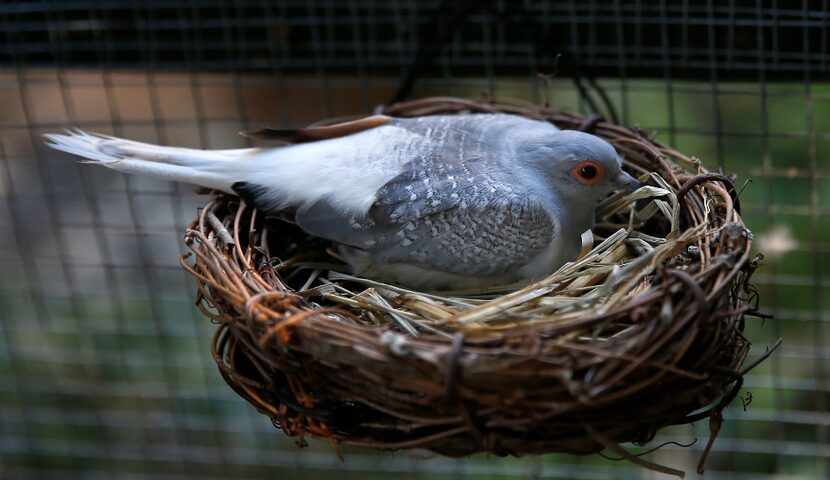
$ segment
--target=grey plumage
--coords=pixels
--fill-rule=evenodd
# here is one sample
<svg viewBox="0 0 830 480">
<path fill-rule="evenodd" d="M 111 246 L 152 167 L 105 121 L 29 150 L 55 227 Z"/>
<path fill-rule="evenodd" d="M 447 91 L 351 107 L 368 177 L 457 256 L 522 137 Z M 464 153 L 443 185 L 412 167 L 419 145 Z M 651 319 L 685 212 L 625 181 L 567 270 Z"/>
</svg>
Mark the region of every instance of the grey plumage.
<svg viewBox="0 0 830 480">
<path fill-rule="evenodd" d="M 520 188 L 523 182 L 517 169 L 496 167 L 500 165 L 508 166 L 513 155 L 510 142 L 498 142 L 512 129 L 519 128 L 523 123 L 508 115 L 467 115 L 462 117 L 448 116 L 393 120 L 395 125 L 432 140 L 404 163 L 400 172 L 377 191 L 375 201 L 366 216 L 339 215 L 337 207 L 325 202 L 317 202 L 297 211 L 296 219 L 299 226 L 310 233 L 349 246 L 343 253 L 357 261 L 363 251 L 371 254 L 371 263 L 404 263 L 451 273 L 484 277 L 515 269 L 544 250 L 553 234 L 554 224 L 535 195 Z M 545 124 L 548 135 L 556 132 L 555 126 Z M 530 127 L 537 127 L 537 122 L 528 121 Z"/>
<path fill-rule="evenodd" d="M 77 137 L 52 136 L 53 146 L 98 161 L 99 152 L 130 151 L 129 160 L 146 160 L 140 171 L 170 178 L 172 171 L 153 172 L 159 162 L 196 169 L 193 178 L 227 179 L 219 188 L 235 190 L 269 213 L 295 207 L 297 224 L 309 233 L 336 242 L 357 273 L 421 288 L 460 288 L 531 280 L 546 275 L 578 253 L 580 234 L 592 226 L 594 204 L 614 188 L 635 186 L 635 181 L 621 171 L 619 158 L 611 146 L 597 137 L 573 131 L 561 132 L 549 123 L 506 114 L 470 114 L 375 121 L 371 129 L 342 137 L 308 144 L 239 153 L 224 160 L 212 160 L 217 153 L 174 155 L 159 160 L 159 147 L 154 146 L 143 159 L 134 146 L 92 145 L 89 155 L 79 150 Z M 595 179 L 574 179 L 574 169 L 588 161 L 606 174 L 601 183 L 584 183 Z M 199 162 L 180 162 L 180 157 L 199 158 Z M 303 175 L 313 176 L 313 182 L 302 183 Z M 116 161 L 104 164 L 118 169 Z"/>
</svg>

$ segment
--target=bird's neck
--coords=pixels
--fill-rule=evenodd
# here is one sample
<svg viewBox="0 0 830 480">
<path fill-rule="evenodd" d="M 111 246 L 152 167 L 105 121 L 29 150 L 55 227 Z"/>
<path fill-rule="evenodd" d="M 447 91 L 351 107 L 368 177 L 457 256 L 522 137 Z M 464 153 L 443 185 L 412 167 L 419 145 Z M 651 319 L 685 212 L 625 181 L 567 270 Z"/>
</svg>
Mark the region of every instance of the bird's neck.
<svg viewBox="0 0 830 480">
<path fill-rule="evenodd" d="M 593 227 L 595 219 L 596 201 L 590 198 L 576 198 L 564 195 L 554 189 L 550 189 L 550 197 L 551 201 L 549 208 L 555 211 L 556 215 L 560 222 L 560 231 L 566 231 L 570 232 L 577 231 L 579 235 L 586 230 Z"/>
<path fill-rule="evenodd" d="M 589 229 L 593 228 L 595 220 L 595 205 L 589 205 L 578 204 L 576 205 L 565 203 L 566 206 L 561 215 L 564 231 L 577 232 L 580 234 Z M 579 201 L 584 203 L 584 200 Z"/>
</svg>

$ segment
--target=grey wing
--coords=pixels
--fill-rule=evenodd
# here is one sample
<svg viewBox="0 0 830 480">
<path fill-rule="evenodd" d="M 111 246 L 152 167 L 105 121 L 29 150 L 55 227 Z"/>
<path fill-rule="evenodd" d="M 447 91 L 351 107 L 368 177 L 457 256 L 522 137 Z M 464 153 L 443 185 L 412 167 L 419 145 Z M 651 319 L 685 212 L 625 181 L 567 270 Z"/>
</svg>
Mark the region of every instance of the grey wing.
<svg viewBox="0 0 830 480">
<path fill-rule="evenodd" d="M 484 208 L 466 209 L 458 207 L 429 214 L 407 223 L 390 238 L 386 237 L 383 242 L 369 249 L 374 254 L 375 260 L 384 263 L 407 263 L 452 273 L 482 276 L 504 274 L 526 264 L 546 249 L 552 240 L 555 228 L 550 215 L 541 206 L 524 202 L 518 202 L 505 205 L 492 205 Z"/>
<path fill-rule="evenodd" d="M 407 163 L 401 173 L 381 187 L 368 214 L 373 219 L 388 219 L 404 221 L 457 207 L 483 207 L 495 202 L 506 203 L 520 195 L 522 181 L 515 171 L 522 169 L 521 159 L 515 156 L 513 142 L 519 134 L 526 135 L 530 132 L 541 137 L 557 133 L 557 128 L 548 123 L 506 114 L 473 114 L 397 119 L 395 125 L 429 138 L 431 148 Z"/>
<path fill-rule="evenodd" d="M 375 201 L 365 216 L 347 216 L 326 201 L 303 205 L 296 213 L 297 224 L 309 233 L 369 252 L 378 261 L 412 263 L 446 271 L 486 275 L 501 272 L 526 262 L 545 248 L 552 238 L 554 227 L 549 214 L 535 202 L 515 172 L 523 167 L 513 159 L 507 131 L 517 127 L 538 128 L 541 135 L 557 132 L 552 125 L 507 115 L 428 116 L 415 119 L 396 119 L 396 125 L 430 138 L 429 148 L 407 162 L 399 173 L 377 191 Z"/>
<path fill-rule="evenodd" d="M 415 264 L 427 268 L 458 274 L 493 275 L 508 272 L 527 263 L 546 249 L 555 235 L 555 225 L 548 211 L 539 204 L 525 199 L 517 199 L 510 202 L 473 207 L 457 206 L 443 210 L 423 213 L 419 216 L 410 215 L 405 219 L 343 219 L 331 206 L 317 204 L 309 210 L 296 212 L 298 225 L 308 232 L 370 253 L 374 262 Z"/>
</svg>

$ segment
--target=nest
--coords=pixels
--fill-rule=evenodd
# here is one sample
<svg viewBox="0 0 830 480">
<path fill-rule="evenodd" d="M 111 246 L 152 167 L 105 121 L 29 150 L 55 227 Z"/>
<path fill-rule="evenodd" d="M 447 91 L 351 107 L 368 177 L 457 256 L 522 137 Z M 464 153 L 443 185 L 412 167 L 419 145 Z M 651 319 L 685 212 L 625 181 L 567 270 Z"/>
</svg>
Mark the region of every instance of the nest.
<svg viewBox="0 0 830 480">
<path fill-rule="evenodd" d="M 582 255 L 541 282 L 502 291 L 421 293 L 352 276 L 327 243 L 307 236 L 290 223 L 264 217 L 237 197 L 219 195 L 209 202 L 184 235 L 190 251 L 181 263 L 198 280 L 198 308 L 219 326 L 211 347 L 223 378 L 235 391 L 301 444 L 309 437 L 339 444 L 391 449 L 425 449 L 452 457 L 481 452 L 514 456 L 552 452 L 586 454 L 609 449 L 647 467 L 678 475 L 682 472 L 650 463 L 619 448 L 621 442 L 648 443 L 659 428 L 709 418 L 712 432 L 706 453 L 720 426 L 722 409 L 737 396 L 750 343 L 743 333 L 745 314 L 754 313 L 758 295 L 748 281 L 757 263 L 749 258 L 751 235 L 741 220 L 736 192 L 728 177 L 706 172 L 699 161 L 663 145 L 644 132 L 524 103 L 431 98 L 386 107 L 382 112 L 395 117 L 468 112 L 507 112 L 552 122 L 561 129 L 586 129 L 612 143 L 624 158 L 625 169 L 649 186 L 629 195 L 616 194 L 599 204 L 593 237 L 585 235 Z"/>
</svg>

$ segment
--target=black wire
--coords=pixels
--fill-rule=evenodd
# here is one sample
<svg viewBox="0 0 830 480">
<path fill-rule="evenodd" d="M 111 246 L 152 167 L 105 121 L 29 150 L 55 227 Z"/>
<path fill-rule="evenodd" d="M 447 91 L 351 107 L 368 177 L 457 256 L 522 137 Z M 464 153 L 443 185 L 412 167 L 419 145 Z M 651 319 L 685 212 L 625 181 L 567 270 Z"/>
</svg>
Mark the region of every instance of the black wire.
<svg viewBox="0 0 830 480">
<path fill-rule="evenodd" d="M 489 5 L 490 0 L 479 2 L 475 0 L 467 0 L 459 2 L 450 0 L 442 0 L 434 12 L 431 18 L 418 33 L 418 46 L 414 60 L 396 92 L 388 104 L 393 104 L 406 100 L 412 92 L 416 81 L 423 71 L 434 59 L 470 14 L 474 7 L 484 8 Z"/>
<path fill-rule="evenodd" d="M 540 27 L 540 23 L 532 17 L 523 4 L 514 4 L 510 11 L 511 15 L 505 15 L 496 9 L 491 0 L 479 3 L 473 0 L 458 2 L 443 0 L 436 9 L 430 20 L 419 33 L 419 43 L 414 60 L 407 73 L 389 104 L 405 101 L 411 94 L 416 81 L 421 75 L 476 7 L 489 13 L 496 22 L 506 22 L 513 16 L 518 16 L 521 24 L 533 27 L 527 29 L 530 42 L 534 46 L 535 54 L 545 58 L 553 58 L 562 57 L 564 71 L 569 71 L 573 82 L 582 99 L 587 103 L 592 112 L 598 114 L 614 123 L 620 123 L 617 111 L 608 95 L 578 58 L 572 53 L 562 54 L 553 52 L 552 47 L 555 43 Z M 589 88 L 598 96 L 603 108 L 602 110 Z"/>
<path fill-rule="evenodd" d="M 555 65 L 557 74 L 561 71 L 564 75 L 569 75 L 582 100 L 587 104 L 592 112 L 615 123 L 619 123 L 619 119 L 616 109 L 607 93 L 597 82 L 587 66 L 572 52 L 560 52 L 555 50 L 556 41 L 549 32 L 545 32 L 540 21 L 534 18 L 524 5 L 513 4 L 512 14 L 519 16 L 519 22 L 523 25 L 531 27 L 526 29 L 528 36 L 528 41 L 534 46 L 535 54 L 540 57 L 539 63 L 551 62 Z M 495 21 L 507 22 L 511 17 L 494 15 Z M 604 107 L 603 111 L 591 92 L 589 88 L 596 94 Z"/>
<path fill-rule="evenodd" d="M 639 453 L 631 455 L 637 457 L 644 456 L 660 449 L 668 445 L 675 445 L 683 448 L 687 448 L 692 446 L 696 444 L 698 440 L 696 437 L 693 441 L 687 444 L 683 444 L 675 441 L 668 441 L 654 447 L 646 451 Z M 597 452 L 598 455 L 608 460 L 613 461 L 621 461 L 627 459 L 624 457 L 612 457 L 605 454 L 601 452 Z"/>
<path fill-rule="evenodd" d="M 594 91 L 598 94 L 604 105 L 606 110 L 606 117 L 613 123 L 619 124 L 619 118 L 616 110 L 610 98 L 604 88 L 600 86 L 592 75 L 586 75 L 585 77 L 589 84 L 593 87 Z"/>
<path fill-rule="evenodd" d="M 575 53 L 554 51 L 556 43 L 551 34 L 542 28 L 542 23 L 535 19 L 527 10 L 524 5 L 514 5 L 513 13 L 519 16 L 521 24 L 532 27 L 527 29 L 528 41 L 534 46 L 535 54 L 541 58 L 539 64 L 551 59 L 556 67 L 557 74 L 560 70 L 565 74 L 570 76 L 574 85 L 583 101 L 587 103 L 592 112 L 610 120 L 615 123 L 619 123 L 617 112 L 610 98 L 602 87 L 598 84 L 593 76 Z M 584 83 L 582 79 L 596 92 L 605 108 L 604 114 Z M 510 17 L 495 16 L 496 20 L 505 21 Z"/>
<path fill-rule="evenodd" d="M 583 80 L 584 77 L 580 63 L 573 54 L 570 54 L 564 58 L 572 63 L 571 74 L 572 82 L 577 89 L 582 99 L 588 104 L 590 109 L 597 114 L 601 114 L 598 106 L 584 85 Z"/>
</svg>

